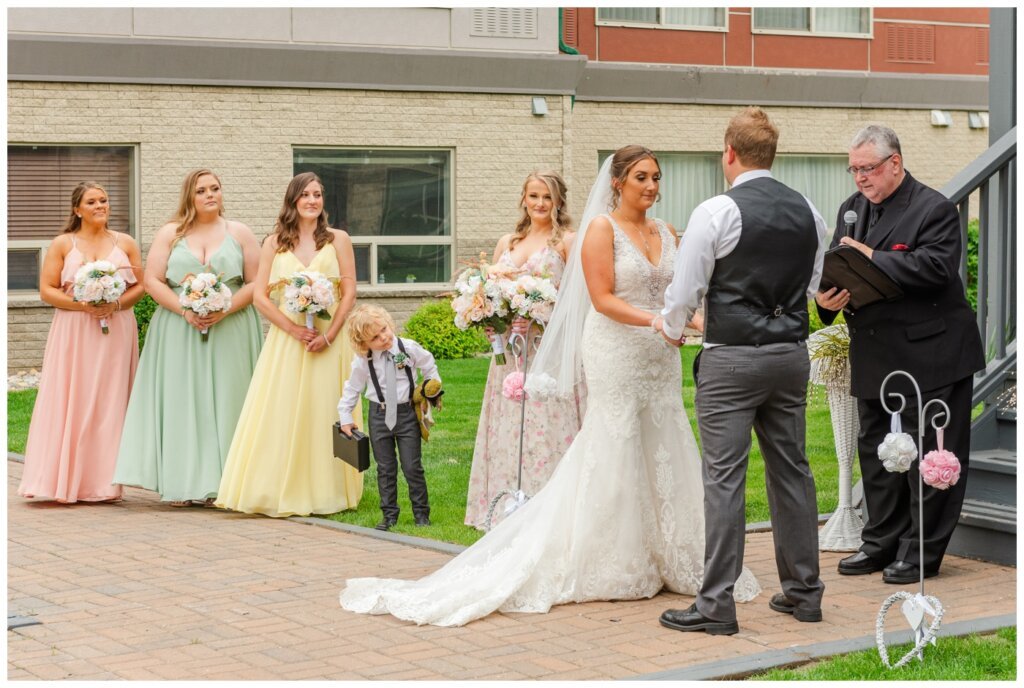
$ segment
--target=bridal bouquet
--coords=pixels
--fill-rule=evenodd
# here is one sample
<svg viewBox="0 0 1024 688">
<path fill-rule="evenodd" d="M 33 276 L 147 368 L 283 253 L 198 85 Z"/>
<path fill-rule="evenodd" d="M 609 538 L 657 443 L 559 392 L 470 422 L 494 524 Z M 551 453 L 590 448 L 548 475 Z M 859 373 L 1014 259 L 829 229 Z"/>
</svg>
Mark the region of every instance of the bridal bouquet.
<svg viewBox="0 0 1024 688">
<path fill-rule="evenodd" d="M 492 340 L 492 350 L 497 364 L 505 365 L 505 333 L 512 319 L 507 293 L 512 290 L 512 284 L 519 270 L 506 266 L 489 264 L 486 260 L 486 255 L 482 253 L 479 262 L 471 265 L 460 274 L 455 283 L 456 293 L 451 305 L 455 312 L 454 323 L 459 329 L 465 330 L 474 325 L 492 327 L 499 335 Z"/>
<path fill-rule="evenodd" d="M 268 288 L 268 293 L 280 287 L 284 287 L 284 305 L 288 312 L 305 314 L 305 327 L 313 329 L 314 317 L 330 321 L 331 316 L 328 310 L 336 301 L 335 290 L 338 279 L 328 277 L 318 272 L 306 270 L 294 273 L 288 277 L 271 284 Z"/>
<path fill-rule="evenodd" d="M 505 295 L 509 302 L 509 306 L 512 315 L 536 321 L 545 325 L 550 319 L 557 295 L 557 291 L 551 279 L 546 276 L 536 276 L 528 273 L 520 275 L 517 279 L 504 282 L 503 286 L 506 290 Z"/>
<path fill-rule="evenodd" d="M 217 275 L 207 272 L 196 274 L 190 273 L 185 275 L 181 282 L 183 289 L 179 297 L 180 304 L 185 308 L 191 310 L 201 316 L 206 316 L 213 312 L 222 312 L 230 309 L 232 292 L 228 286 L 222 281 L 223 273 Z M 202 342 L 208 341 L 208 328 L 203 328 L 200 333 Z"/>
<path fill-rule="evenodd" d="M 95 306 L 115 302 L 125 292 L 127 285 L 125 281 L 118 273 L 118 268 L 112 262 L 100 260 L 85 264 L 75 272 L 73 290 L 73 300 Z M 109 334 L 108 321 L 105 317 L 99 321 L 103 335 Z"/>
</svg>

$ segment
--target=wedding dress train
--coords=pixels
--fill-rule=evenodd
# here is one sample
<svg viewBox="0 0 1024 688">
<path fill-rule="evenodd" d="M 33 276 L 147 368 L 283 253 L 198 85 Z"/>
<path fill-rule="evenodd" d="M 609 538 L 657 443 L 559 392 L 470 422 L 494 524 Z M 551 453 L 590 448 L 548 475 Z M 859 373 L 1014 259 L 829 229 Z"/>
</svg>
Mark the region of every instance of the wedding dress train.
<svg viewBox="0 0 1024 688">
<path fill-rule="evenodd" d="M 572 602 L 650 598 L 663 589 L 694 596 L 702 583 L 704 549 L 703 490 L 699 451 L 682 402 L 680 354 L 648 328 L 620 324 L 591 309 L 580 343 L 589 398 L 582 428 L 543 489 L 499 525 L 436 572 L 416 581 L 370 578 L 350 579 L 339 597 L 342 607 L 353 612 L 387 614 L 423 625 L 458 626 L 496 611 L 545 613 L 554 605 Z M 671 280 L 676 239 L 664 224 L 657 220 L 662 242 L 660 261 L 654 266 L 614 224 L 615 295 L 640 308 L 656 313 L 661 307 L 665 288 Z M 745 568 L 733 591 L 738 602 L 750 600 L 761 591 L 755 577 Z"/>
</svg>

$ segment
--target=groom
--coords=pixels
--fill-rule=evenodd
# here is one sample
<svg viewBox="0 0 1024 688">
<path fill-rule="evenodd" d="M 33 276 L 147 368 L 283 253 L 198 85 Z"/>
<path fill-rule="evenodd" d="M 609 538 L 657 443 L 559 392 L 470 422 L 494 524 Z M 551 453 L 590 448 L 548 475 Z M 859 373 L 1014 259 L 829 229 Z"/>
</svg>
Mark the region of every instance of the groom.
<svg viewBox="0 0 1024 688">
<path fill-rule="evenodd" d="M 764 459 L 777 566 L 783 592 L 770 599 L 770 608 L 807 622 L 820 621 L 823 586 L 819 576 L 816 490 L 805 452 L 805 416 L 809 363 L 805 342 L 808 335 L 808 300 L 815 297 L 820 279 L 825 245 L 826 224 L 808 199 L 771 177 L 779 132 L 762 109 L 753 106 L 733 117 L 725 131 L 722 167 L 731 190 L 702 203 L 692 213 L 676 257 L 674 278 L 665 295 L 663 336 L 680 346 L 684 327 L 707 294 L 704 341 L 697 384 L 696 407 L 703 452 L 705 531 L 704 581 L 694 604 L 685 610 L 666 610 L 660 624 L 678 630 L 730 635 L 738 632 L 733 588 L 743 566 L 745 527 L 745 479 L 753 427 Z"/>
</svg>

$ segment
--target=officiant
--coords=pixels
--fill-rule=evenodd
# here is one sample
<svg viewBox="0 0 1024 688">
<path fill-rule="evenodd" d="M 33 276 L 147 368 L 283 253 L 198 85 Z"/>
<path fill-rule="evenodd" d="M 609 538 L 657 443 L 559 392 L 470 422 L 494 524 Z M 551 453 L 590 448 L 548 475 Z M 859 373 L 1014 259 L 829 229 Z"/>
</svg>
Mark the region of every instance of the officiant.
<svg viewBox="0 0 1024 688">
<path fill-rule="evenodd" d="M 840 206 L 832 248 L 844 243 L 860 251 L 899 285 L 904 295 L 894 300 L 877 302 L 852 311 L 844 285 L 818 292 L 816 299 L 822 322 L 829 325 L 843 309 L 850 333 L 851 393 L 857 398 L 860 423 L 858 450 L 868 516 L 859 552 L 838 562 L 839 574 L 856 575 L 882 571 L 883 582 L 897 584 L 917 582 L 922 564 L 925 577 L 936 576 L 961 511 L 967 481 L 973 373 L 985 367 L 983 349 L 974 314 L 966 298 L 958 271 L 963 241 L 957 209 L 944 195 L 916 180 L 904 167 L 898 135 L 887 126 L 869 125 L 856 134 L 849 147 L 849 169 L 858 190 Z M 918 463 L 905 473 L 889 473 L 878 458 L 877 449 L 890 429 L 890 417 L 879 399 L 882 380 L 894 370 L 905 370 L 917 380 L 925 402 L 937 398 L 946 402 L 952 415 L 944 432 L 944 447 L 959 458 L 963 469 L 958 483 L 943 492 L 926 486 L 924 500 L 924 562 L 919 561 L 918 528 Z M 902 417 L 903 428 L 917 428 L 916 396 L 909 382 L 900 376 L 886 388 L 904 394 L 910 402 Z M 928 419 L 922 455 L 936 448 L 936 434 Z"/>
</svg>

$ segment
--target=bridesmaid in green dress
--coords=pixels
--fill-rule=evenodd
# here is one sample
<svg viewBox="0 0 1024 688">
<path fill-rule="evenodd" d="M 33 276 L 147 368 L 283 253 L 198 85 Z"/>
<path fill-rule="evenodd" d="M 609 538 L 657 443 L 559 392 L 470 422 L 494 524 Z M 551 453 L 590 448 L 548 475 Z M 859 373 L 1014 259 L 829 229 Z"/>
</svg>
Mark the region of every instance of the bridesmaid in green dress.
<svg viewBox="0 0 1024 688">
<path fill-rule="evenodd" d="M 261 322 L 252 304 L 260 247 L 249 226 L 223 218 L 221 182 L 211 170 L 201 169 L 190 172 L 183 184 L 177 215 L 157 232 L 147 258 L 145 287 L 159 305 L 151 321 L 128 407 L 113 482 L 154 490 L 173 506 L 211 505 L 218 489 L 226 456 L 262 344 Z M 230 310 L 201 316 L 180 306 L 181 281 L 187 273 L 219 273 L 232 292 Z M 200 331 L 208 328 L 208 340 L 203 341 Z"/>
</svg>

